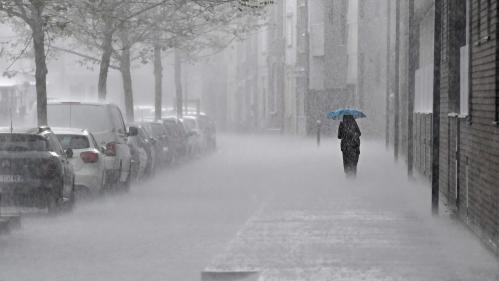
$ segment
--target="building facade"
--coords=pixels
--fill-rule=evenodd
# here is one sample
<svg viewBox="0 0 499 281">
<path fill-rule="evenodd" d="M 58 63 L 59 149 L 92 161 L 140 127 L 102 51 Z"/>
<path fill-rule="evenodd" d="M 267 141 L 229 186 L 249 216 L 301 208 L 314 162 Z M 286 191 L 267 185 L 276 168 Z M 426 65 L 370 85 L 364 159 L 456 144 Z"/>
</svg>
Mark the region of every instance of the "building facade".
<svg viewBox="0 0 499 281">
<path fill-rule="evenodd" d="M 433 186 L 437 188 L 440 198 L 455 211 L 456 215 L 490 246 L 494 251 L 499 252 L 499 126 L 499 89 L 497 85 L 499 70 L 498 60 L 499 48 L 497 36 L 498 24 L 497 1 L 470 0 L 466 1 L 431 1 L 414 1 L 413 11 L 409 10 L 410 5 L 406 5 L 405 12 L 413 13 L 414 21 L 413 30 L 400 29 L 405 33 L 415 32 L 415 36 L 409 42 L 416 58 L 408 66 L 407 70 L 401 69 L 401 75 L 407 75 L 408 81 L 415 81 L 402 96 L 409 102 L 413 99 L 414 103 L 413 118 L 413 130 L 403 126 L 401 131 L 412 141 L 412 148 L 409 141 L 404 144 L 406 152 L 412 149 L 413 155 L 407 158 L 408 164 L 412 164 L 415 171 L 434 181 Z M 404 121 L 410 125 L 408 115 Z"/>
</svg>

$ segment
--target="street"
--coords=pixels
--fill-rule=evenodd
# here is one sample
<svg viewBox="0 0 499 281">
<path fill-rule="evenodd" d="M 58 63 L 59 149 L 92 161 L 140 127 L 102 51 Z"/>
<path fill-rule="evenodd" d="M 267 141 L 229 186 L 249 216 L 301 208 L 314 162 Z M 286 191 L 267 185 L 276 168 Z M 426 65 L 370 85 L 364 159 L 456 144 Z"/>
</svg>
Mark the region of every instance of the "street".
<svg viewBox="0 0 499 281">
<path fill-rule="evenodd" d="M 499 280 L 499 262 L 463 224 L 454 220 L 442 206 L 439 217 L 432 217 L 429 183 L 407 179 L 403 163 L 394 163 L 392 154 L 385 150 L 384 144 L 363 139 L 357 179 L 349 179 L 344 176 L 338 141 L 325 137 L 320 148 L 315 145 L 315 139 L 279 136 L 219 136 L 219 150 L 215 153 L 163 171 L 151 180 L 132 187 L 129 193 L 109 196 L 86 202 L 79 202 L 72 213 L 51 217 L 44 215 L 29 215 L 23 218 L 22 228 L 9 235 L 0 236 L 0 281 L 115 280 L 200 280 L 202 271 L 224 272 L 257 271 L 261 280 L 415 280 Z"/>
</svg>

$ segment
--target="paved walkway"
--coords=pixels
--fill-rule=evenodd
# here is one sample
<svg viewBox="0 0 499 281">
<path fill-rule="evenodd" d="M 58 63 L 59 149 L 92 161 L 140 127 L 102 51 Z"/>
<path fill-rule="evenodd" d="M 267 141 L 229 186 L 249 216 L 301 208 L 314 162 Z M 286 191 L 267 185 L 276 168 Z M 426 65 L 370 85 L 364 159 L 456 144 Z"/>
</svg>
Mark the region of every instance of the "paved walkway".
<svg viewBox="0 0 499 281">
<path fill-rule="evenodd" d="M 280 187 L 274 189 L 273 195 L 261 210 L 251 217 L 223 253 L 215 257 L 205 269 L 210 272 L 253 271 L 260 272 L 260 281 L 295 280 L 333 281 L 340 280 L 409 280 L 419 281 L 428 280 L 471 281 L 499 280 L 499 262 L 460 222 L 452 221 L 443 209 L 440 217 L 432 217 L 430 206 L 430 190 L 426 182 L 411 182 L 406 179 L 406 172 L 402 166 L 393 163 L 391 153 L 387 153 L 383 145 L 370 142 L 363 142 L 358 179 L 348 179 L 342 174 L 341 161 L 336 141 L 328 140 L 321 149 L 314 148 L 311 141 L 278 144 L 277 139 L 273 151 L 265 156 L 280 155 L 286 160 L 279 158 L 270 165 L 265 160 L 261 165 L 269 165 L 269 172 L 280 179 Z"/>
</svg>

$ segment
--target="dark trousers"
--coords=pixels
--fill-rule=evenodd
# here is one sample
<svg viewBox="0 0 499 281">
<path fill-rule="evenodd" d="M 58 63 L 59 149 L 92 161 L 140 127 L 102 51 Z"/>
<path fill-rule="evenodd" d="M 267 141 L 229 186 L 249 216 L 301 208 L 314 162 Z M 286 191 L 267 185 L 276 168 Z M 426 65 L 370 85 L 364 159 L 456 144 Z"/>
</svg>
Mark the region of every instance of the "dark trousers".
<svg viewBox="0 0 499 281">
<path fill-rule="evenodd" d="M 347 175 L 356 175 L 357 171 L 357 166 L 359 158 L 359 154 L 360 154 L 357 149 L 345 149 L 343 152 L 343 160 L 344 170 Z"/>
</svg>

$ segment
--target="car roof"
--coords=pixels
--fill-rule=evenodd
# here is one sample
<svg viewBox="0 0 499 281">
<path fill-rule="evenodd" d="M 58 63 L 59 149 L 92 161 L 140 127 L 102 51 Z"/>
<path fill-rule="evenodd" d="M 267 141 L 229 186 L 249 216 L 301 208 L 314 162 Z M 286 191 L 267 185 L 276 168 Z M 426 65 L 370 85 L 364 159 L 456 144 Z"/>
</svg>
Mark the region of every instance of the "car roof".
<svg viewBox="0 0 499 281">
<path fill-rule="evenodd" d="M 48 128 L 42 129 L 37 127 L 21 128 L 14 128 L 13 127 L 12 132 L 10 127 L 0 127 L 0 134 L 5 134 L 9 133 L 18 134 L 28 134 L 37 135 L 45 131 L 50 131 L 50 128 L 46 127 Z"/>
<path fill-rule="evenodd" d="M 69 128 L 55 127 L 51 130 L 56 134 L 66 134 L 83 135 L 87 135 L 89 134 L 88 130 L 84 129 L 74 128 Z"/>
<path fill-rule="evenodd" d="M 61 105 L 65 104 L 72 105 L 87 105 L 102 106 L 106 106 L 113 105 L 115 104 L 104 102 L 100 102 L 86 101 L 82 102 L 80 101 L 62 100 L 52 100 L 47 102 L 48 105 L 56 105 L 61 104 Z"/>
<path fill-rule="evenodd" d="M 195 116 L 191 116 L 187 115 L 189 116 L 183 116 L 183 119 L 197 120 L 199 119 Z"/>
<path fill-rule="evenodd" d="M 140 122 L 140 124 L 150 124 L 163 125 L 162 121 L 142 121 L 144 122 Z"/>
</svg>

